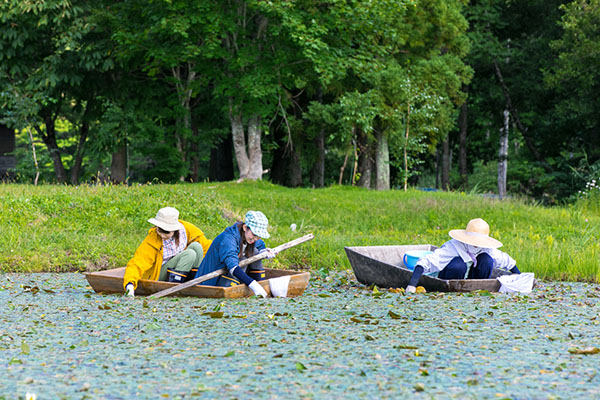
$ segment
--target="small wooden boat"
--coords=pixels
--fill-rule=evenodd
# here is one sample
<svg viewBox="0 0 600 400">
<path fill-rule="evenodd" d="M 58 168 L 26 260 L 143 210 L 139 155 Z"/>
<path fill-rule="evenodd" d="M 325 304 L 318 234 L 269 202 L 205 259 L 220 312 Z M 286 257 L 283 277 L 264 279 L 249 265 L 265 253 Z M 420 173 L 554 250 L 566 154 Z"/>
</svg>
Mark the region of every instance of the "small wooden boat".
<svg viewBox="0 0 600 400">
<path fill-rule="evenodd" d="M 201 286 L 192 286 L 175 293 L 176 296 L 190 296 L 206 298 L 234 298 L 249 297 L 254 294 L 245 284 L 231 287 Z M 123 279 L 125 267 L 95 272 L 85 274 L 87 280 L 95 292 L 100 293 L 123 293 Z M 271 293 L 268 279 L 289 275 L 290 277 L 287 294 L 287 297 L 296 297 L 301 295 L 307 287 L 310 276 L 309 272 L 285 270 L 273 269 L 265 268 L 267 280 L 259 281 L 269 296 Z M 144 296 L 153 294 L 172 287 L 178 284 L 169 282 L 146 280 L 143 279 L 138 281 L 138 286 L 135 292 L 136 296 L 140 295 Z"/>
<path fill-rule="evenodd" d="M 422 245 L 402 245 L 380 246 L 345 247 L 346 253 L 358 281 L 367 285 L 373 284 L 383 288 L 405 288 L 410 280 L 413 271 L 404 266 L 403 257 L 406 251 L 413 250 L 436 250 L 436 246 L 426 244 Z M 495 278 L 491 279 L 446 280 L 424 275 L 420 278 L 419 285 L 424 287 L 428 291 L 453 292 L 469 292 L 477 290 L 487 290 L 491 292 L 497 292 L 502 284 Z"/>
</svg>

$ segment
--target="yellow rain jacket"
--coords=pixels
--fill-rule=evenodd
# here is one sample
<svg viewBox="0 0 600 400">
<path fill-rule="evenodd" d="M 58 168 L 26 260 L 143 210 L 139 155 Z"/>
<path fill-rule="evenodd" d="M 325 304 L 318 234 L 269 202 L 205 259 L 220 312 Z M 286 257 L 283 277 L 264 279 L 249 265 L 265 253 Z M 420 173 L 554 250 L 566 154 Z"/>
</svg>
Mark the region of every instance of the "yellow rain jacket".
<svg viewBox="0 0 600 400">
<path fill-rule="evenodd" d="M 136 289 L 139 278 L 140 279 L 157 280 L 161 270 L 163 258 L 163 247 L 162 240 L 156 231 L 156 226 L 149 230 L 145 239 L 137 249 L 133 257 L 127 264 L 124 276 L 123 285 L 124 289 L 128 283 L 132 283 Z M 202 245 L 205 255 L 212 241 L 206 238 L 203 232 L 196 226 L 186 221 L 178 220 L 185 228 L 188 241 L 186 247 L 193 242 L 198 242 Z"/>
</svg>

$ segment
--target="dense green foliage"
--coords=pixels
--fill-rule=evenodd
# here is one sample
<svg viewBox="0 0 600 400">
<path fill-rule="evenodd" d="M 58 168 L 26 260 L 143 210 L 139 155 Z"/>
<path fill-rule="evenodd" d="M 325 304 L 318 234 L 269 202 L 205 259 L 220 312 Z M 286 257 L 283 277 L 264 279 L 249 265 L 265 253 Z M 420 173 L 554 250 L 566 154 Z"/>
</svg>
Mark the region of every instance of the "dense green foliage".
<svg viewBox="0 0 600 400">
<path fill-rule="evenodd" d="M 271 245 L 278 245 L 310 232 L 316 234 L 313 241 L 283 253 L 270 262 L 279 267 L 304 268 L 323 273 L 333 270 L 350 268 L 343 246 L 403 244 L 428 244 L 440 245 L 447 240 L 449 229 L 463 228 L 470 218 L 481 217 L 490 223 L 493 236 L 504 243 L 503 249 L 516 259 L 521 270 L 535 272 L 538 278 L 600 281 L 600 243 L 597 238 L 600 227 L 600 190 L 591 187 L 576 206 L 548 208 L 532 205 L 516 200 L 499 200 L 461 193 L 406 191 L 376 191 L 340 186 L 323 189 L 292 189 L 263 182 L 125 186 L 58 186 L 0 185 L 0 230 L 6 236 L 0 245 L 0 266 L 3 271 L 65 271 L 105 269 L 124 265 L 132 255 L 150 227 L 146 220 L 154 216 L 158 208 L 168 205 L 178 207 L 181 218 L 199 226 L 211 239 L 250 209 L 261 209 L 270 219 Z M 290 225 L 297 224 L 297 231 L 291 231 Z"/>
<path fill-rule="evenodd" d="M 599 111 L 597 106 L 600 3 L 596 0 L 540 0 L 517 2 L 510 0 L 373 0 L 302 0 L 290 2 L 247 0 L 143 0 L 47 0 L 33 1 L 7 0 L 0 5 L 0 20 L 5 28 L 0 31 L 0 121 L 18 131 L 17 166 L 10 178 L 30 183 L 39 171 L 41 181 L 78 183 L 95 181 L 132 182 L 221 181 L 239 177 L 257 179 L 263 176 L 272 182 L 289 186 L 321 187 L 341 183 L 381 189 L 411 185 L 496 193 L 498 189 L 497 162 L 508 160 L 507 186 L 509 194 L 527 195 L 550 205 L 572 200 L 600 171 Z M 499 154 L 501 130 L 509 135 L 508 154 Z M 36 148 L 38 167 L 34 168 L 32 146 Z"/>
</svg>

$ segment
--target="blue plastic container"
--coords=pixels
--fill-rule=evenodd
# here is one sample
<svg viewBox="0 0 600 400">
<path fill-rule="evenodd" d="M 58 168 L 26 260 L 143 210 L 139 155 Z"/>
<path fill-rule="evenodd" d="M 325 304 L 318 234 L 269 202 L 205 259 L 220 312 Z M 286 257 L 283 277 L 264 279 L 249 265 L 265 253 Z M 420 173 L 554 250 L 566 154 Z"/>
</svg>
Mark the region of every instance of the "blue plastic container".
<svg viewBox="0 0 600 400">
<path fill-rule="evenodd" d="M 403 258 L 403 262 L 404 264 L 408 269 L 413 270 L 417 263 L 419 259 L 420 259 L 432 253 L 432 251 L 426 250 L 409 250 L 404 254 Z"/>
</svg>

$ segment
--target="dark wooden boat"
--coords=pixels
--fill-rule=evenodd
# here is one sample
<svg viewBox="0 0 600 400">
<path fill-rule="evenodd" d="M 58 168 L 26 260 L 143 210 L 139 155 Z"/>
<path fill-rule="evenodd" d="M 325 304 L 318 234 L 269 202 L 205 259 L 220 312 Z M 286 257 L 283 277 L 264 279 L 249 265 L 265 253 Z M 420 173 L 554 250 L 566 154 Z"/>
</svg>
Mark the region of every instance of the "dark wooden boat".
<svg viewBox="0 0 600 400">
<path fill-rule="evenodd" d="M 374 285 L 384 288 L 405 288 L 410 280 L 413 271 L 404 266 L 403 257 L 406 251 L 413 250 L 436 250 L 436 246 L 426 244 L 422 245 L 402 245 L 380 246 L 345 247 L 346 253 L 358 281 L 367 285 Z M 452 292 L 469 292 L 479 290 L 487 290 L 491 292 L 497 292 L 500 288 L 500 282 L 495 278 L 491 279 L 445 280 L 424 275 L 420 278 L 419 285 L 424 287 L 427 291 Z"/>
<path fill-rule="evenodd" d="M 192 286 L 175 293 L 176 296 L 190 296 L 206 298 L 234 298 L 249 297 L 254 294 L 245 284 L 232 287 L 200 286 Z M 123 293 L 123 279 L 125 267 L 95 272 L 85 274 L 87 280 L 95 292 L 100 293 Z M 273 269 L 265 268 L 267 280 L 259 281 L 267 293 L 271 295 L 268 279 L 282 276 L 289 275 L 290 279 L 288 287 L 287 297 L 296 297 L 301 295 L 307 287 L 310 276 L 310 272 Z M 178 283 L 173 283 L 161 281 L 143 280 L 138 281 L 138 286 L 135 292 L 136 296 L 140 295 L 143 296 L 150 295 L 175 286 Z"/>
</svg>

